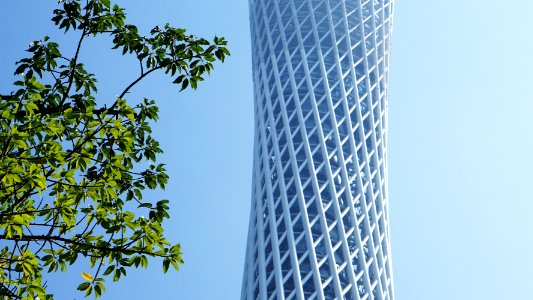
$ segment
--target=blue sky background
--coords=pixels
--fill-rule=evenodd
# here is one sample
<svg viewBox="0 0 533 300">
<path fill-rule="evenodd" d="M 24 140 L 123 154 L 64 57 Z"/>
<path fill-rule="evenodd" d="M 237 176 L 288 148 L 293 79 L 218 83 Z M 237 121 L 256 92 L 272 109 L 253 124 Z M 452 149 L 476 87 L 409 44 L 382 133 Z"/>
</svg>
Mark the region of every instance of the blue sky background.
<svg viewBox="0 0 533 300">
<path fill-rule="evenodd" d="M 390 82 L 389 123 L 389 173 L 392 246 L 396 298 L 400 300 L 455 299 L 528 299 L 533 297 L 533 176 L 533 117 L 533 22 L 530 13 L 533 9 L 533 1 L 512 1 L 452 0 L 442 1 L 404 0 L 396 3 Z M 186 263 L 180 271 L 163 275 L 159 263 L 154 261 L 148 269 L 130 270 L 127 277 L 118 283 L 108 283 L 104 299 L 239 299 L 250 204 L 253 121 L 250 42 L 247 0 L 212 0 L 192 1 L 154 0 L 150 1 L 119 1 L 127 10 L 129 21 L 147 31 L 155 25 L 169 22 L 174 26 L 187 28 L 196 35 L 210 37 L 215 34 L 227 37 L 232 55 L 224 65 L 217 65 L 211 77 L 194 92 L 180 93 L 162 73 L 149 78 L 129 95 L 130 100 L 146 97 L 157 99 L 162 112 L 154 131 L 166 153 L 161 160 L 167 163 L 171 179 L 168 189 L 152 196 L 172 199 L 172 219 L 166 224 L 169 240 L 182 243 Z M 29 42 L 46 34 L 63 43 L 63 53 L 71 52 L 76 36 L 58 33 L 49 20 L 56 1 L 26 0 L 22 1 L 3 1 L 0 5 L 0 91 L 5 92 L 10 88 L 15 61 L 21 57 Z M 98 39 L 89 42 L 80 56 L 90 70 L 96 74 L 103 99 L 111 99 L 133 80 L 138 72 L 135 60 L 110 51 L 110 40 Z M 61 299 L 81 299 L 82 295 L 73 290 L 82 280 L 80 272 L 87 268 L 79 263 L 71 272 L 55 275 L 50 281 L 51 290 Z"/>
</svg>

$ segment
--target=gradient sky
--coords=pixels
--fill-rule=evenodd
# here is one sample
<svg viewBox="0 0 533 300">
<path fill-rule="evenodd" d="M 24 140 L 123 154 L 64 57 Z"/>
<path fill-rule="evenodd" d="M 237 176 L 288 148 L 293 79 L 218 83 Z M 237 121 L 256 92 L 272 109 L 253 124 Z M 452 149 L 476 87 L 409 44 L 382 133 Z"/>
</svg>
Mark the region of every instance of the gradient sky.
<svg viewBox="0 0 533 300">
<path fill-rule="evenodd" d="M 531 299 L 533 294 L 533 168 L 533 32 L 533 1 L 448 0 L 444 1 L 400 0 L 396 4 L 391 65 L 389 108 L 389 194 L 395 291 L 397 300 Z M 162 73 L 145 81 L 130 94 L 129 101 L 145 97 L 157 99 L 161 109 L 160 120 L 153 129 L 166 154 L 160 160 L 167 163 L 171 179 L 167 191 L 154 193 L 153 198 L 171 198 L 171 218 L 166 225 L 169 240 L 183 244 L 185 264 L 180 271 L 163 275 L 159 262 L 153 261 L 148 269 L 130 270 L 127 277 L 118 283 L 108 283 L 104 299 L 239 299 L 249 214 L 252 163 L 253 113 L 248 5 L 246 0 L 198 0 L 194 1 L 154 0 L 150 1 L 119 1 L 127 10 L 129 21 L 147 32 L 154 26 L 168 22 L 200 36 L 210 37 L 215 34 L 227 37 L 232 55 L 225 64 L 216 66 L 212 76 L 194 92 L 180 93 Z M 14 61 L 22 57 L 29 42 L 47 34 L 63 44 L 64 54 L 72 50 L 76 35 L 61 35 L 49 20 L 56 1 L 14 0 L 0 3 L 0 91 L 7 92 L 13 80 Z M 111 99 L 134 79 L 138 71 L 134 59 L 109 51 L 110 40 L 104 38 L 90 41 L 80 57 L 98 79 L 102 98 Z M 58 274 L 48 281 L 57 299 L 83 299 L 74 289 L 82 280 L 80 272 L 87 269 L 80 263 L 69 273 Z"/>
</svg>

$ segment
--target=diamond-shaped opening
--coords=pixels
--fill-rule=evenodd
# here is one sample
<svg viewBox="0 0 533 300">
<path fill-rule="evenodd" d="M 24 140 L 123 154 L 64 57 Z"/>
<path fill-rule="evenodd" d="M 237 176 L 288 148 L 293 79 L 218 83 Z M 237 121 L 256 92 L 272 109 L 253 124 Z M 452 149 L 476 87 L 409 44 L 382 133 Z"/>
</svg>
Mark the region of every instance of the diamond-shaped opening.
<svg viewBox="0 0 533 300">
<path fill-rule="evenodd" d="M 337 223 L 337 224 L 333 226 L 333 227 L 329 233 L 331 243 L 334 245 L 338 243 L 341 239 L 340 240 L 339 229 L 339 224 Z M 330 223 L 332 224 L 328 224 L 329 227 L 336 223 L 336 220 Z"/>
<path fill-rule="evenodd" d="M 368 151 L 372 151 L 370 150 L 374 149 L 372 139 L 372 135 L 368 135 L 370 136 L 366 138 L 365 143 L 367 150 Z M 363 124 L 365 125 L 366 122 L 371 123 L 371 117 L 367 117 L 364 122 Z M 370 130 L 369 133 L 371 132 Z M 366 128 L 365 129 L 366 131 Z"/>
<path fill-rule="evenodd" d="M 312 199 L 314 195 L 314 191 L 311 184 L 306 184 L 303 188 L 304 199 L 306 203 L 307 202 Z M 306 183 L 310 182 L 311 179 L 309 178 L 310 174 L 306 165 L 300 171 L 300 177 L 302 182 Z"/>
<path fill-rule="evenodd" d="M 311 114 L 304 120 L 305 124 L 305 127 L 307 131 L 307 133 L 310 133 L 312 129 L 314 129 L 316 126 L 314 119 L 312 114 Z M 309 103 L 309 101 L 306 101 L 306 103 Z"/>
<path fill-rule="evenodd" d="M 298 257 L 300 257 L 304 256 L 305 252 L 306 254 L 308 250 L 307 247 L 306 240 L 305 238 L 301 238 L 296 245 L 296 250 Z M 310 266 L 307 267 L 310 268 Z"/>
<path fill-rule="evenodd" d="M 283 165 L 288 165 L 286 164 L 290 162 L 290 154 L 286 147 L 278 141 L 278 144 L 280 148 L 284 148 L 283 149 L 280 155 L 281 159 L 282 166 Z"/>
<path fill-rule="evenodd" d="M 314 83 L 313 89 L 313 93 L 315 98 L 316 103 L 318 103 L 324 99 L 325 99 L 326 95 L 325 91 L 325 83 L 323 79 L 324 78 L 319 78 L 318 82 Z"/>
<path fill-rule="evenodd" d="M 327 259 L 319 268 L 320 276 L 322 278 L 323 282 L 327 281 L 331 276 L 330 268 L 329 267 L 329 263 Z M 317 248 L 318 250 L 318 245 Z"/>
<path fill-rule="evenodd" d="M 290 200 L 296 195 L 296 188 L 294 182 L 292 182 L 286 186 L 286 191 L 287 199 Z M 289 166 L 285 172 L 285 178 L 289 178 L 290 181 L 291 179 L 292 181 L 293 177 L 292 169 L 289 164 Z"/>
<path fill-rule="evenodd" d="M 363 119 L 363 126 L 365 134 L 366 135 L 367 135 L 372 132 L 372 128 L 371 117 L 367 117 L 370 115 L 368 113 L 365 118 L 364 116 Z M 372 149 L 372 147 L 367 147 L 370 149 Z"/>
<path fill-rule="evenodd" d="M 298 18 L 299 21 L 303 20 L 308 17 L 309 17 L 309 12 L 307 4 L 307 1 L 297 1 L 295 2 L 296 10 L 296 14 Z"/>
<path fill-rule="evenodd" d="M 284 82 L 283 92 L 284 98 L 287 99 L 293 95 L 293 90 L 289 80 L 287 78 L 287 81 L 282 81 L 283 84 Z"/>
<path fill-rule="evenodd" d="M 350 228 L 354 226 L 355 226 L 355 222 L 352 218 L 350 212 L 346 213 L 342 219 L 342 221 L 345 229 L 346 228 Z M 342 200 L 343 204 L 347 202 L 348 201 L 343 201 Z M 340 200 L 339 203 L 341 202 Z"/>
<path fill-rule="evenodd" d="M 342 38 L 341 40 L 337 41 L 337 48 L 339 57 L 341 57 L 347 53 L 350 49 L 349 42 L 347 38 Z"/>
<path fill-rule="evenodd" d="M 360 98 L 363 98 L 363 96 L 366 96 L 368 92 L 368 89 L 366 84 L 366 80 L 361 80 L 357 85 L 357 91 Z M 366 112 L 365 110 L 365 112 L 361 112 L 363 116 Z M 362 65 L 361 63 L 360 65 Z"/>
<path fill-rule="evenodd" d="M 366 244 L 363 248 L 364 260 L 368 263 L 372 257 L 371 256 L 369 252 L 368 244 L 367 246 Z"/>
<path fill-rule="evenodd" d="M 292 140 L 294 147 L 297 147 L 301 145 L 303 141 L 302 142 L 302 138 L 300 130 L 299 131 L 300 126 L 299 122 L 297 118 L 293 118 L 289 123 L 291 128 L 292 138 Z"/>
<path fill-rule="evenodd" d="M 289 26 L 287 27 L 285 33 L 286 31 L 287 44 L 287 50 L 291 53 L 295 52 L 296 50 L 300 48 L 300 43 L 299 43 L 297 35 L 294 30 L 294 26 L 292 21 L 291 20 Z M 287 31 L 287 30 L 291 28 L 292 28 L 292 31 Z M 295 59 L 291 61 L 295 62 Z"/>
<path fill-rule="evenodd" d="M 317 173 L 316 176 L 316 180 L 320 188 L 321 187 L 326 183 L 327 183 L 327 173 L 325 168 L 321 168 Z M 321 200 L 324 201 L 328 201 L 330 197 L 326 196 L 326 199 Z"/>
<path fill-rule="evenodd" d="M 347 156 L 351 155 L 351 150 L 352 152 L 351 145 L 348 138 L 347 138 L 342 142 L 341 143 L 341 147 L 343 154 L 343 156 L 347 157 Z M 349 176 L 353 175 L 353 168 L 350 170 L 348 170 L 348 174 Z"/>
<path fill-rule="evenodd" d="M 336 299 L 335 291 L 333 287 L 333 280 L 331 280 L 328 284 L 323 290 L 325 299 Z"/>
<path fill-rule="evenodd" d="M 367 58 L 367 62 L 369 70 L 370 69 L 376 65 L 376 56 L 375 51 L 369 50 L 367 48 L 367 54 L 368 52 Z M 372 83 L 371 84 L 372 86 Z"/>
<path fill-rule="evenodd" d="M 292 265 L 290 257 L 290 255 L 286 255 L 287 250 L 282 251 L 284 252 L 280 252 L 281 259 L 281 263 L 282 275 L 285 276 L 290 272 L 292 271 Z M 281 245 L 284 243 L 280 244 Z"/>
<path fill-rule="evenodd" d="M 335 85 L 339 80 L 340 77 L 337 71 L 336 62 L 337 64 L 338 57 L 333 50 L 329 50 L 331 51 L 324 51 L 324 66 L 328 73 L 328 82 L 330 86 L 331 87 Z"/>
<path fill-rule="evenodd" d="M 296 51 L 294 57 L 292 58 L 293 62 L 297 59 L 299 63 L 293 65 L 294 80 L 297 85 L 301 83 L 301 82 L 305 82 L 306 74 L 305 74 L 301 56 L 300 51 Z"/>
<path fill-rule="evenodd" d="M 271 253 L 266 253 L 267 257 L 266 262 L 266 266 L 265 271 L 266 269 L 266 274 L 267 278 L 272 272 L 273 274 L 274 269 L 274 265 Z"/>
<path fill-rule="evenodd" d="M 296 110 L 296 106 L 293 95 L 291 94 L 290 96 L 285 98 L 285 110 L 289 116 Z"/>
<path fill-rule="evenodd" d="M 284 219 L 281 213 L 279 216 L 278 214 L 278 221 L 277 227 L 278 237 L 281 238 L 281 237 L 285 232 L 286 234 L 286 229 Z M 279 206 L 282 210 L 282 206 L 280 203 Z"/>
<path fill-rule="evenodd" d="M 346 10 L 348 15 L 353 13 L 358 10 L 359 6 L 359 2 L 357 1 L 344 1 L 345 8 Z"/>
<path fill-rule="evenodd" d="M 307 75 L 305 74 L 303 70 L 302 71 L 302 76 L 304 76 L 300 81 L 298 84 L 297 88 L 298 92 L 298 97 L 302 98 L 304 97 L 308 97 L 309 91 L 309 87 L 307 82 L 305 79 Z M 305 115 L 305 112 L 309 111 L 307 108 L 307 110 L 303 108 L 302 109 L 302 110 Z"/>
<path fill-rule="evenodd" d="M 334 15 L 332 15 L 332 19 L 334 23 L 335 21 L 334 27 L 334 31 L 336 39 L 338 40 L 345 35 L 346 31 L 346 28 L 344 24 L 344 20 L 345 20 L 343 11 L 342 6 L 343 5 L 338 5 L 336 9 L 340 11 L 340 15 L 341 16 L 337 17 Z"/>
<path fill-rule="evenodd" d="M 313 290 L 313 277 L 308 275 L 311 271 L 311 267 L 310 262 L 308 258 L 306 258 L 300 265 L 300 277 L 301 275 L 304 290 L 311 291 Z"/>
<path fill-rule="evenodd" d="M 358 281 L 358 289 L 359 295 L 361 298 L 364 297 L 367 292 L 366 293 L 366 289 L 363 283 L 363 282 L 361 277 L 361 281 L 360 285 Z"/>
<path fill-rule="evenodd" d="M 336 265 L 338 266 L 342 264 L 345 261 L 344 256 L 342 250 L 342 245 L 337 248 L 337 249 L 334 253 L 334 257 Z"/>
<path fill-rule="evenodd" d="M 348 75 L 344 77 L 343 82 L 345 90 L 345 91 L 349 91 L 354 85 L 354 81 L 352 76 L 349 72 Z M 345 68 L 347 68 L 345 69 L 351 68 L 351 62 L 348 60 L 350 59 L 345 58 L 341 63 L 341 67 L 343 67 L 343 73 Z"/>
<path fill-rule="evenodd" d="M 314 293 L 315 293 L 316 289 L 314 283 L 312 275 L 304 284 L 303 282 L 303 288 L 304 294 L 306 297 L 305 299 L 311 299 L 307 297 L 309 297 Z"/>
<path fill-rule="evenodd" d="M 275 280 L 273 275 L 270 280 L 270 281 L 267 282 L 267 292 L 268 296 L 275 294 L 276 288 Z"/>
<path fill-rule="evenodd" d="M 364 17 L 370 16 L 372 13 L 372 1 L 370 0 L 366 0 L 366 2 L 362 4 L 362 9 Z"/>
<path fill-rule="evenodd" d="M 372 194 L 372 189 L 367 188 L 365 191 L 365 199 L 368 207 L 370 207 L 374 201 L 374 198 Z"/>
<path fill-rule="evenodd" d="M 328 207 L 324 212 L 327 222 L 328 226 L 330 226 L 336 219 L 335 211 L 334 209 L 334 205 L 330 204 L 329 205 Z M 327 198 L 326 199 L 322 198 L 324 204 L 325 203 L 329 203 L 331 200 Z"/>
<path fill-rule="evenodd" d="M 324 238 L 322 234 L 322 229 L 318 220 L 311 228 L 311 231 L 316 244 L 317 240 L 318 242 L 315 248 L 316 253 L 318 260 L 326 255 L 326 250 L 325 245 Z"/>
<path fill-rule="evenodd" d="M 337 152 L 336 145 L 334 137 L 334 132 L 331 121 L 332 121 L 332 117 L 329 113 L 322 121 L 322 126 L 324 134 L 324 139 L 326 147 L 326 149 L 328 153 L 327 155 L 328 159 L 331 159 Z"/>
<path fill-rule="evenodd" d="M 316 29 L 318 33 L 319 36 L 322 37 L 328 32 L 329 32 L 329 22 L 327 14 L 324 13 L 325 10 L 321 10 L 321 11 L 317 9 L 316 11 L 315 9 L 315 15 Z"/>
<path fill-rule="evenodd" d="M 286 147 L 287 143 L 287 140 L 285 132 L 283 131 L 282 133 L 281 131 L 279 135 L 278 133 L 278 142 L 279 148 L 280 148 L 284 149 L 282 148 Z"/>
<path fill-rule="evenodd" d="M 334 84 L 330 84 L 330 90 L 331 88 L 330 95 L 331 97 L 333 102 L 336 103 L 341 100 L 341 96 L 342 96 L 340 83 L 338 80 L 334 82 L 332 83 Z"/>
<path fill-rule="evenodd" d="M 349 273 L 348 268 L 345 267 L 344 269 L 339 272 L 338 277 L 339 275 L 339 280 L 341 287 L 342 290 L 345 290 L 350 284 Z M 346 294 L 348 294 L 347 292 Z"/>
<path fill-rule="evenodd" d="M 374 122 L 376 123 L 380 122 L 381 116 L 381 109 L 379 105 L 376 105 L 375 106 L 373 110 L 373 114 Z M 377 93 L 372 93 L 372 94 L 373 103 L 375 98 L 375 105 L 379 100 L 379 94 Z"/>
<path fill-rule="evenodd" d="M 285 65 L 279 72 L 279 78 L 281 83 L 283 84 L 287 84 L 287 81 L 288 83 L 290 77 L 288 68 Z M 286 99 L 287 98 L 291 95 L 286 95 Z"/>
<path fill-rule="evenodd" d="M 318 215 L 318 211 L 316 208 L 316 207 L 315 203 L 310 203 L 312 204 L 307 207 L 307 215 L 309 219 L 309 223 L 311 223 Z M 306 189 L 310 187 L 312 191 L 311 185 L 309 185 Z"/>
<path fill-rule="evenodd" d="M 324 13 L 322 12 L 327 11 L 327 8 L 325 4 L 325 1 L 321 1 L 317 3 L 316 2 L 318 1 L 314 1 L 313 6 L 313 10 L 315 14 L 319 17 L 323 16 Z"/>
<path fill-rule="evenodd" d="M 319 60 L 318 53 L 317 49 L 313 49 L 308 55 L 308 65 L 311 72 L 311 78 L 314 85 L 316 86 L 319 79 L 321 79 L 322 74 L 321 71 L 321 67 L 318 61 L 322 61 L 325 65 L 326 69 L 332 66 L 335 62 L 335 57 L 332 51 L 327 52 L 323 54 L 321 60 Z"/>
<path fill-rule="evenodd" d="M 374 36 L 372 32 L 365 37 L 365 41 L 366 53 L 369 54 L 373 49 L 375 45 L 374 42 Z"/>
<path fill-rule="evenodd" d="M 319 66 L 319 60 L 317 47 L 315 47 L 316 43 L 315 38 L 311 35 L 304 39 L 304 47 L 306 51 L 307 62 L 310 70 Z M 312 44 L 310 43 L 314 44 L 312 46 L 307 44 Z"/>
<path fill-rule="evenodd" d="M 295 31 L 295 25 L 290 10 L 287 10 L 288 17 L 283 17 L 284 25 L 284 29 L 285 37 L 290 37 Z"/>
</svg>

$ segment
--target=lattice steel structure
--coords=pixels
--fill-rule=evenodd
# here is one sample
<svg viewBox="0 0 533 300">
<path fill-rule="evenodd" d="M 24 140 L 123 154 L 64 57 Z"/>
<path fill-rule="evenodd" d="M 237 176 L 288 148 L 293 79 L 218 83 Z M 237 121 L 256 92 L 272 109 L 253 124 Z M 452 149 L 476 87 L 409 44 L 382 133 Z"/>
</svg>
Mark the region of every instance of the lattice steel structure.
<svg viewBox="0 0 533 300">
<path fill-rule="evenodd" d="M 250 0 L 255 100 L 255 138 L 252 206 L 242 292 L 242 299 L 394 299 L 393 290 L 388 215 L 386 141 L 388 71 L 392 20 L 393 0 Z"/>
</svg>

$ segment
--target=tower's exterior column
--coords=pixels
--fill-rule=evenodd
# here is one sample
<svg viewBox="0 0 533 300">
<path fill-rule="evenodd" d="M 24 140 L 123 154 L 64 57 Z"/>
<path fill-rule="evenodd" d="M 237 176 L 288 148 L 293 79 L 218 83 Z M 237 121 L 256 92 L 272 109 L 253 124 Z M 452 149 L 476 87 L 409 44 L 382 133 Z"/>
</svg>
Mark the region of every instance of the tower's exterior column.
<svg viewBox="0 0 533 300">
<path fill-rule="evenodd" d="M 255 106 L 255 136 L 252 204 L 242 292 L 242 299 L 394 299 L 388 215 L 386 136 L 388 71 L 392 22 L 393 0 L 250 0 Z"/>
</svg>

